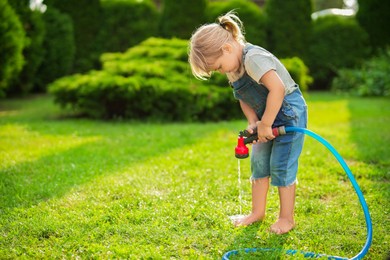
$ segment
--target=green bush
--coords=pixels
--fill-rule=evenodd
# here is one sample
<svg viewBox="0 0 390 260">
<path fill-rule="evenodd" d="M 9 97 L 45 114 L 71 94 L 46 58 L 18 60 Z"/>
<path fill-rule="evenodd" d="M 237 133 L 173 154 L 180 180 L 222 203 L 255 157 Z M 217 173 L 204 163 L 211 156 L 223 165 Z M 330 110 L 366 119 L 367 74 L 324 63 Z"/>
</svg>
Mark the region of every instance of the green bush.
<svg viewBox="0 0 390 260">
<path fill-rule="evenodd" d="M 317 89 L 329 89 L 332 80 L 335 76 L 337 71 L 342 68 L 351 68 L 360 64 L 369 53 L 368 42 L 368 35 L 358 24 L 354 18 L 348 18 L 337 16 L 326 16 L 316 19 L 313 23 L 313 30 L 311 39 L 311 43 L 308 49 L 308 55 L 305 55 L 304 60 L 308 66 L 314 79 L 314 87 Z"/>
<path fill-rule="evenodd" d="M 187 41 L 176 39 L 165 39 L 151 38 L 123 53 L 110 53 L 102 55 L 101 59 L 103 66 L 103 71 L 92 71 L 86 74 L 79 74 L 57 80 L 50 85 L 49 90 L 55 97 L 56 102 L 63 106 L 69 106 L 84 115 L 96 118 L 113 118 L 118 117 L 134 119 L 152 119 L 162 121 L 191 121 L 224 120 L 241 117 L 239 106 L 234 99 L 230 87 L 223 88 L 213 85 L 206 81 L 198 81 L 192 76 L 187 60 Z"/>
<path fill-rule="evenodd" d="M 281 60 L 281 61 L 288 71 L 296 83 L 299 85 L 302 92 L 307 92 L 309 88 L 309 86 L 312 82 L 313 80 L 311 76 L 310 77 L 308 68 L 301 59 L 297 57 L 292 57 L 294 58 L 282 59 Z"/>
<path fill-rule="evenodd" d="M 24 47 L 25 35 L 22 25 L 18 17 L 12 8 L 8 4 L 7 0 L 0 0 L 0 97 L 4 97 L 11 81 L 16 78 L 22 69 L 23 65 L 23 57 L 22 52 Z"/>
<path fill-rule="evenodd" d="M 233 0 L 229 1 L 209 1 L 206 10 L 206 18 L 208 22 L 215 22 L 216 18 L 221 15 L 233 10 L 237 13 L 241 20 L 243 21 L 245 29 L 245 36 L 247 41 L 258 45 L 265 46 L 266 42 L 265 25 L 265 19 L 264 12 L 256 4 L 251 1 L 247 0 Z"/>
<path fill-rule="evenodd" d="M 102 27 L 100 31 L 100 40 L 104 52 L 113 52 L 124 51 L 131 47 L 152 36 L 157 34 L 157 31 L 159 15 L 155 5 L 150 1 L 126 0 L 127 1 L 119 0 L 105 0 L 101 2 L 103 13 L 103 18 Z"/>
<path fill-rule="evenodd" d="M 332 81 L 332 89 L 337 92 L 347 92 L 359 95 L 360 96 L 390 96 L 390 49 L 385 50 L 379 55 L 363 63 L 362 67 L 358 69 L 344 69 L 339 71 L 339 75 Z"/>
<path fill-rule="evenodd" d="M 63 76 L 67 75 L 71 72 L 74 60 L 75 51 L 75 47 L 73 29 L 73 24 L 71 18 L 66 14 L 60 12 L 54 8 L 49 8 L 43 15 L 46 31 L 46 35 L 43 42 L 44 58 L 42 63 L 37 73 L 36 85 L 36 89 L 41 92 L 46 90 L 46 85 L 56 79 Z"/>
</svg>

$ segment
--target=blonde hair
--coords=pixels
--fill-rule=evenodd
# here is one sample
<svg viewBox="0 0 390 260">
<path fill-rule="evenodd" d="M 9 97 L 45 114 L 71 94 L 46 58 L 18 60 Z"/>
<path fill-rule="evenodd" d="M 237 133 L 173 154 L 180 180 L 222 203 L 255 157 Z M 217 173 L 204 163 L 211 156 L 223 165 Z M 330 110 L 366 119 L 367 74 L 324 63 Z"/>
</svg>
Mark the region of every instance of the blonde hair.
<svg viewBox="0 0 390 260">
<path fill-rule="evenodd" d="M 234 40 L 240 43 L 245 43 L 243 24 L 237 15 L 232 10 L 226 14 L 219 17 L 215 23 L 203 25 L 195 31 L 190 40 L 189 47 L 189 61 L 193 75 L 197 78 L 205 80 L 211 76 L 212 72 L 210 65 L 223 54 L 222 47 L 225 43 L 228 43 Z"/>
</svg>

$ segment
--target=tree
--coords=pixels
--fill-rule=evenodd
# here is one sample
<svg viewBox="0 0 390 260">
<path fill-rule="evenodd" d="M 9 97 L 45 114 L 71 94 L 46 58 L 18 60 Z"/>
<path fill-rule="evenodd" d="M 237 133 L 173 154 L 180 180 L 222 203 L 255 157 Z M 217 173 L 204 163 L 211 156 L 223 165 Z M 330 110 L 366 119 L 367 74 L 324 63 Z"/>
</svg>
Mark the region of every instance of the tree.
<svg viewBox="0 0 390 260">
<path fill-rule="evenodd" d="M 101 2 L 103 13 L 103 20 L 99 38 L 104 52 L 122 52 L 148 38 L 157 34 L 159 13 L 155 5 L 149 0 L 140 1 L 136 0 L 102 0 Z M 145 19 L 146 16 L 149 19 Z"/>
<path fill-rule="evenodd" d="M 18 17 L 6 0 L 0 0 L 0 97 L 5 96 L 5 92 L 9 86 L 9 84 L 20 72 L 22 68 L 23 64 L 23 57 L 22 52 L 24 47 L 25 33 L 22 27 L 22 25 Z"/>
<path fill-rule="evenodd" d="M 99 56 L 101 52 L 101 47 L 97 43 L 97 39 L 98 37 L 102 19 L 102 12 L 99 0 L 45 0 L 45 4 L 49 7 L 47 8 L 54 7 L 62 12 L 67 14 L 72 18 L 73 22 L 75 36 L 76 52 L 74 70 L 78 72 L 82 72 L 99 66 Z"/>
<path fill-rule="evenodd" d="M 23 50 L 23 54 L 25 61 L 23 68 L 19 76 L 12 82 L 12 86 L 8 90 L 9 93 L 15 95 L 24 95 L 29 93 L 33 90 L 35 83 L 37 71 L 43 60 L 44 51 L 42 46 L 45 35 L 45 28 L 41 12 L 35 10 L 31 10 L 29 6 L 29 0 L 20 0 L 18 1 L 11 1 L 9 2 L 19 17 L 19 18 L 22 23 L 26 36 L 25 46 Z"/>
<path fill-rule="evenodd" d="M 310 43 L 308 46 L 308 52 L 305 62 L 310 68 L 311 74 L 314 78 L 314 84 L 316 89 L 329 89 L 332 79 L 336 76 L 338 71 L 343 68 L 351 68 L 360 64 L 366 58 L 369 51 L 369 47 L 368 35 L 361 27 L 354 18 L 331 15 L 317 18 L 313 23 L 313 29 Z"/>
<path fill-rule="evenodd" d="M 359 23 L 366 31 L 369 34 L 371 43 L 373 47 L 380 48 L 390 44 L 390 36 L 388 27 L 390 23 L 390 15 L 389 17 L 390 9 L 390 1 L 376 0 L 358 0 L 359 8 L 356 16 Z"/>
<path fill-rule="evenodd" d="M 294 1 L 276 0 L 267 0 L 265 8 L 267 23 L 268 42 L 267 46 L 276 56 L 287 57 L 297 56 L 302 57 L 306 51 L 311 28 L 311 21 L 312 5 L 311 0 L 298 0 Z"/>
<path fill-rule="evenodd" d="M 44 59 L 38 71 L 38 75 L 36 81 L 36 90 L 41 91 L 46 91 L 46 85 L 57 78 L 69 74 L 72 70 L 74 60 L 75 48 L 72 19 L 66 14 L 62 13 L 51 6 L 43 15 L 43 17 L 46 29 L 46 36 L 43 43 Z"/>
<path fill-rule="evenodd" d="M 191 1 L 185 0 L 166 0 L 163 2 L 162 13 L 160 23 L 160 31 L 162 36 L 167 38 L 175 36 L 179 38 L 188 39 L 191 35 L 195 28 L 200 26 L 205 20 L 204 16 L 206 5 L 206 0 L 195 0 Z"/>
</svg>

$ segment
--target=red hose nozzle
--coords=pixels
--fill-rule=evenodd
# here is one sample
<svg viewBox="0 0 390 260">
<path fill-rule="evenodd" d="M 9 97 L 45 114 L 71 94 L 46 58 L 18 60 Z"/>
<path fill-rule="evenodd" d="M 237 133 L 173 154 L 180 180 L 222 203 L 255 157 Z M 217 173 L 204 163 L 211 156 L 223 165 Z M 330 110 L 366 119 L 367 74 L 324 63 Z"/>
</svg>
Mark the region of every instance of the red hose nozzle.
<svg viewBox="0 0 390 260">
<path fill-rule="evenodd" d="M 257 130 L 258 129 L 253 129 L 253 133 L 251 134 L 246 130 L 240 132 L 238 139 L 238 143 L 236 147 L 235 148 L 235 157 L 239 159 L 243 159 L 248 157 L 249 155 L 249 150 L 246 146 L 246 144 L 251 143 L 256 140 L 258 139 Z M 272 129 L 273 135 L 276 137 L 287 134 L 286 133 L 284 125 L 279 127 L 276 127 Z"/>
<path fill-rule="evenodd" d="M 235 148 L 235 154 L 236 158 L 241 159 L 247 158 L 249 155 L 249 150 L 244 143 L 244 137 L 240 135 L 238 138 L 238 143 L 236 147 Z"/>
</svg>

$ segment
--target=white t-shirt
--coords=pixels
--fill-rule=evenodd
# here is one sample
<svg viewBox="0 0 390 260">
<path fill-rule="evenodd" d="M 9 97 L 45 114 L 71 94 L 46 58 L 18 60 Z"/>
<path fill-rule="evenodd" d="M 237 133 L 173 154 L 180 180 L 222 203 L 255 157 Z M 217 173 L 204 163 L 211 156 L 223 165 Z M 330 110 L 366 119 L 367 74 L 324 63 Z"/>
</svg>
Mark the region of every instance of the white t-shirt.
<svg viewBox="0 0 390 260">
<path fill-rule="evenodd" d="M 297 85 L 283 64 L 271 53 L 264 48 L 247 43 L 244 48 L 250 48 L 247 52 L 245 56 L 245 61 L 244 66 L 247 74 L 257 82 L 260 82 L 261 77 L 267 72 L 273 69 L 278 75 L 284 84 L 285 86 L 285 96 L 297 89 Z"/>
</svg>

